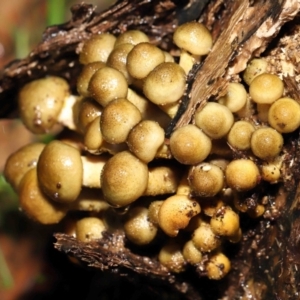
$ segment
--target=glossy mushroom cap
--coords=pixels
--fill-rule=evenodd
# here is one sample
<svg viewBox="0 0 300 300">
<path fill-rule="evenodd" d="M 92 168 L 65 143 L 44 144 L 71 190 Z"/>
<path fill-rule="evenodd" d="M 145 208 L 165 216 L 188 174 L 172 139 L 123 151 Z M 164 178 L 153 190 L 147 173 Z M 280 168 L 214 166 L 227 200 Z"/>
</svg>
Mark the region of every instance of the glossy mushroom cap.
<svg viewBox="0 0 300 300">
<path fill-rule="evenodd" d="M 105 165 L 101 174 L 101 186 L 105 199 L 112 205 L 116 207 L 122 207 L 128 205 L 138 199 L 143 194 L 146 189 L 148 180 L 148 169 L 146 164 L 141 161 L 128 151 L 124 151 L 118 153 L 109 159 Z"/>
<path fill-rule="evenodd" d="M 55 140 L 46 145 L 40 156 L 37 167 L 39 182 L 43 191 L 52 199 L 59 202 L 66 203 L 75 201 L 79 194 L 80 193 L 83 179 L 83 167 L 79 151 L 75 148 L 57 140 Z"/>
<path fill-rule="evenodd" d="M 23 86 L 18 95 L 18 101 L 20 116 L 25 126 L 32 132 L 38 134 L 45 133 L 49 131 L 57 121 L 57 118 L 63 107 L 64 101 L 69 94 L 69 88 L 68 83 L 63 79 L 58 77 L 50 76 L 45 78 L 35 80 L 30 82 Z"/>
</svg>

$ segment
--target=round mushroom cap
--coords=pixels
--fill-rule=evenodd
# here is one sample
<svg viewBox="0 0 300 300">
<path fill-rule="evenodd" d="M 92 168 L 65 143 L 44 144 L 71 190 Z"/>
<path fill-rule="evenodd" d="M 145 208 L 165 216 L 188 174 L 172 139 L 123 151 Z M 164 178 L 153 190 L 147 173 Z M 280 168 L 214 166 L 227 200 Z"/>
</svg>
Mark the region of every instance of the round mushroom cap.
<svg viewBox="0 0 300 300">
<path fill-rule="evenodd" d="M 119 35 L 117 38 L 114 46 L 115 48 L 123 44 L 127 44 L 128 43 L 134 45 L 136 45 L 143 42 L 150 42 L 149 37 L 143 32 L 139 30 L 127 30 L 127 31 Z"/>
<path fill-rule="evenodd" d="M 101 68 L 105 67 L 105 63 L 101 62 L 97 61 L 99 62 L 94 62 L 84 65 L 82 70 L 79 75 L 77 79 L 77 91 L 81 96 L 88 97 L 90 93 L 89 94 L 88 87 L 91 78 L 94 74 L 94 73 Z"/>
<path fill-rule="evenodd" d="M 223 137 L 228 133 L 232 126 L 234 122 L 234 118 L 232 112 L 225 106 L 218 103 L 213 102 L 209 102 L 201 109 L 197 110 L 194 117 L 196 126 L 203 130 L 205 134 L 214 139 L 219 139 Z"/>
<path fill-rule="evenodd" d="M 222 170 L 218 166 L 208 163 L 202 163 L 191 167 L 188 174 L 188 181 L 190 186 L 192 190 L 197 196 L 206 197 L 210 197 L 214 196 L 221 191 L 224 185 L 224 175 Z"/>
<path fill-rule="evenodd" d="M 47 133 L 57 121 L 57 118 L 62 109 L 65 99 L 69 94 L 69 87 L 67 82 L 61 78 L 53 76 L 49 76 L 49 77 L 38 79 L 28 83 L 22 87 L 18 95 L 18 104 L 21 118 L 25 126 L 32 132 L 36 134 Z"/>
<path fill-rule="evenodd" d="M 212 144 L 210 138 L 208 137 L 198 128 L 194 125 L 190 124 L 179 128 L 174 131 L 170 139 L 170 147 L 172 154 L 176 160 L 183 164 L 191 165 L 199 163 L 203 161 L 209 154 L 211 150 Z"/>
<path fill-rule="evenodd" d="M 251 149 L 255 156 L 265 160 L 269 160 L 274 158 L 279 154 L 282 149 L 283 145 L 283 138 L 281 134 L 274 129 L 269 127 L 264 127 L 266 128 L 260 128 L 254 131 L 251 138 Z"/>
<path fill-rule="evenodd" d="M 146 78 L 143 87 L 143 92 L 148 99 L 152 102 L 157 105 L 165 105 L 173 103 L 180 99 L 184 93 L 185 89 L 186 81 L 186 75 L 182 67 L 175 63 L 171 62 L 162 63 L 152 70 Z"/>
<path fill-rule="evenodd" d="M 38 159 L 41 153 L 45 146 L 45 144 L 39 143 L 32 143 L 21 148 L 14 153 L 10 155 L 6 162 L 4 169 L 4 175 L 6 180 L 13 188 L 16 192 L 18 189 L 18 187 L 24 175 L 31 169 L 37 166 Z"/>
<path fill-rule="evenodd" d="M 121 72 L 124 76 L 129 84 L 132 82 L 132 79 L 128 72 L 126 65 L 127 63 L 127 59 L 128 53 L 132 50 L 134 46 L 132 44 L 126 43 L 118 46 L 114 48 L 114 49 L 110 54 L 106 63 L 108 67 L 111 67 Z"/>
<path fill-rule="evenodd" d="M 249 85 L 255 77 L 263 73 L 267 73 L 268 66 L 268 62 L 263 59 L 259 58 L 254 58 L 248 63 L 246 68 L 243 74 L 243 78 L 245 82 Z"/>
<path fill-rule="evenodd" d="M 273 103 L 270 108 L 268 114 L 268 121 L 271 126 L 279 132 L 284 133 L 289 133 L 295 131 L 300 125 L 300 106 L 294 99 L 285 97 L 278 100 Z"/>
<path fill-rule="evenodd" d="M 197 249 L 191 239 L 185 243 L 185 244 L 182 251 L 183 252 L 183 256 L 187 262 L 191 263 L 192 264 L 197 264 L 201 262 L 202 260 L 202 253 Z"/>
<path fill-rule="evenodd" d="M 252 161 L 248 159 L 238 159 L 230 162 L 227 166 L 225 172 L 225 176 L 228 186 L 237 191 L 245 191 L 249 190 L 253 188 L 258 184 L 260 175 L 259 170 L 256 164 Z"/>
<path fill-rule="evenodd" d="M 75 201 L 81 190 L 83 175 L 83 167 L 80 153 L 77 149 L 58 140 L 55 140 L 46 145 L 39 158 L 37 167 L 39 182 L 43 191 L 52 199 L 59 202 L 66 203 Z"/>
<path fill-rule="evenodd" d="M 140 112 L 137 107 L 128 100 L 124 98 L 120 98 L 112 101 L 104 108 L 101 116 L 100 125 L 101 131 L 104 139 L 109 143 L 113 144 L 117 144 L 125 142 L 131 129 L 137 124 L 141 121 L 142 117 Z"/>
<path fill-rule="evenodd" d="M 206 55 L 209 53 L 213 43 L 211 34 L 207 28 L 202 24 L 195 21 L 191 21 L 193 22 L 188 22 L 178 26 L 174 33 L 173 38 L 174 43 L 179 47 L 189 52 L 194 55 Z"/>
<path fill-rule="evenodd" d="M 250 149 L 251 143 L 250 145 L 252 135 L 255 130 L 254 126 L 249 122 L 247 121 L 242 121 L 242 120 L 234 123 L 227 137 L 227 140 L 230 145 L 235 148 L 241 150 L 245 150 Z"/>
<path fill-rule="evenodd" d="M 128 136 L 127 141 L 128 146 L 130 151 L 135 154 L 138 158 L 147 163 L 153 160 L 159 148 L 163 145 L 165 136 L 164 131 L 157 122 L 149 120 L 143 120 L 134 127 L 133 127 Z"/>
<path fill-rule="evenodd" d="M 116 154 L 107 161 L 101 173 L 101 186 L 105 199 L 112 205 L 116 207 L 121 207 L 126 206 L 138 199 L 143 194 L 146 189 L 148 181 L 148 168 L 146 164 L 142 162 L 127 150 Z"/>
<path fill-rule="evenodd" d="M 229 272 L 231 268 L 231 264 L 229 259 L 223 253 L 219 252 L 216 253 L 210 257 L 206 264 L 205 268 L 207 273 L 208 278 L 214 280 L 219 280 L 223 278 Z"/>
<path fill-rule="evenodd" d="M 267 73 L 263 73 L 255 77 L 250 84 L 249 89 L 249 93 L 253 101 L 257 103 L 264 104 L 271 104 L 282 96 L 284 89 L 283 81 L 276 75 Z"/>
<path fill-rule="evenodd" d="M 164 62 L 165 58 L 163 51 L 154 45 L 147 42 L 143 42 L 136 45 L 134 47 L 129 53 L 127 57 L 127 69 L 129 74 L 133 77 L 137 79 L 142 79 L 146 77 L 155 67 Z"/>
<path fill-rule="evenodd" d="M 19 199 L 20 205 L 23 211 L 32 219 L 40 223 L 45 224 L 55 224 L 61 221 L 66 214 L 68 209 L 68 207 L 62 204 L 53 201 L 44 194 L 40 189 L 37 176 L 37 172 L 36 168 L 32 168 L 27 172 L 23 178 L 20 183 L 19 190 Z"/>
<path fill-rule="evenodd" d="M 95 99 L 98 103 L 104 107 L 110 102 L 115 99 L 120 98 L 124 98 L 127 96 L 128 86 L 126 79 L 123 74 L 119 71 L 113 68 L 107 67 L 103 67 L 94 73 L 90 81 L 88 89 L 91 97 Z"/>
<path fill-rule="evenodd" d="M 86 64 L 99 61 L 105 63 L 111 51 L 113 50 L 116 39 L 116 37 L 111 34 L 107 33 L 100 33 L 102 34 L 97 34 L 92 36 L 91 38 L 86 41 L 85 41 L 79 56 L 79 60 L 81 64 Z"/>
<path fill-rule="evenodd" d="M 148 209 L 144 207 L 138 206 L 129 210 L 124 227 L 125 234 L 128 239 L 132 242 L 137 245 L 146 245 L 150 243 L 155 237 L 157 232 L 157 227 L 149 220 L 148 215 Z"/>
<path fill-rule="evenodd" d="M 96 217 L 86 217 L 81 219 L 76 222 L 76 236 L 77 240 L 84 242 L 90 242 L 94 240 L 101 239 L 102 237 L 102 232 L 107 230 L 106 229 L 104 222 L 100 219 Z"/>
</svg>

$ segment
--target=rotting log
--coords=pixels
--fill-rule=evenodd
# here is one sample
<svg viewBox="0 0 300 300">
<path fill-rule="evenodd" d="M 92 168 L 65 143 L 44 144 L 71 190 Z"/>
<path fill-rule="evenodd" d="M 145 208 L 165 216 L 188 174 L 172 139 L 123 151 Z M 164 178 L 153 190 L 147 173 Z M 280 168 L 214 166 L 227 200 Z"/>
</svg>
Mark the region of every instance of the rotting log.
<svg viewBox="0 0 300 300">
<path fill-rule="evenodd" d="M 263 53 L 268 59 L 274 71 L 283 76 L 285 87 L 294 99 L 300 102 L 299 16 L 300 0 L 273 1 L 269 0 L 262 1 L 225 1 L 219 0 L 211 1 L 203 8 L 204 1 L 136 1 L 119 1 L 112 7 L 101 14 L 95 13 L 95 8 L 90 5 L 77 5 L 72 10 L 73 16 L 71 21 L 65 24 L 48 28 L 44 34 L 43 40 L 25 59 L 13 62 L 2 70 L 0 78 L 0 118 L 17 116 L 16 97 L 19 86 L 33 79 L 49 74 L 59 74 L 72 82 L 73 75 L 78 73 L 80 69 L 77 58 L 82 42 L 94 33 L 107 31 L 117 34 L 131 28 L 137 28 L 146 32 L 156 44 L 169 51 L 173 49 L 171 37 L 174 27 L 180 22 L 195 18 L 200 19 L 213 32 L 214 46 L 211 52 L 203 62 L 195 65 L 188 76 L 187 89 L 178 113 L 169 126 L 169 136 L 175 128 L 191 123 L 195 109 L 225 91 L 227 83 L 243 70 L 250 59 Z M 56 234 L 56 248 L 77 258 L 91 267 L 112 272 L 118 272 L 122 275 L 142 276 L 151 282 L 158 282 L 172 288 L 174 293 L 178 293 L 187 299 L 298 299 L 300 290 L 299 262 L 300 230 L 299 182 L 300 176 L 300 168 L 299 131 L 288 135 L 286 139 L 283 182 L 279 187 L 268 190 L 270 206 L 263 218 L 254 221 L 246 217 L 241 221 L 244 230 L 242 242 L 238 245 L 229 245 L 233 269 L 225 279 L 218 282 L 213 282 L 201 277 L 201 269 L 190 270 L 183 276 L 171 274 L 159 264 L 155 257 L 147 257 L 131 252 L 124 243 L 124 236 L 105 234 L 104 240 L 83 244 L 64 234 Z M 288 63 L 290 68 L 288 72 L 284 67 Z"/>
</svg>

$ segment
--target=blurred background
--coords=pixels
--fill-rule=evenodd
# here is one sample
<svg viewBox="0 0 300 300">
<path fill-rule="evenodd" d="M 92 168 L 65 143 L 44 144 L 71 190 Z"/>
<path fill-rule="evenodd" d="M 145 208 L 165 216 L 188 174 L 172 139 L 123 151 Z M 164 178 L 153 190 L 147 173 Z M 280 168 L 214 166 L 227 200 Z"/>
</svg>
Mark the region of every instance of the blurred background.
<svg viewBox="0 0 300 300">
<path fill-rule="evenodd" d="M 95 299 L 91 292 L 91 285 L 98 281 L 93 271 L 89 270 L 82 271 L 81 267 L 70 262 L 65 255 L 53 249 L 54 238 L 51 233 L 60 231 L 60 227 L 49 227 L 36 224 L 27 219 L 19 210 L 17 196 L 8 185 L 2 175 L 3 170 L 7 157 L 22 146 L 36 139 L 22 125 L 18 120 L 0 120 L 0 249 L 0 300 L 29 299 L 62 299 L 66 297 L 76 299 Z M 83 1 L 65 0 L 0 0 L 0 70 L 4 68 L 6 64 L 15 59 L 20 59 L 28 55 L 31 49 L 41 41 L 42 34 L 47 26 L 64 23 L 71 18 L 70 7 Z M 90 0 L 87 2 L 97 6 L 97 11 L 102 11 L 114 1 L 110 0 Z M 40 135 L 39 140 L 46 141 L 49 137 Z"/>
</svg>

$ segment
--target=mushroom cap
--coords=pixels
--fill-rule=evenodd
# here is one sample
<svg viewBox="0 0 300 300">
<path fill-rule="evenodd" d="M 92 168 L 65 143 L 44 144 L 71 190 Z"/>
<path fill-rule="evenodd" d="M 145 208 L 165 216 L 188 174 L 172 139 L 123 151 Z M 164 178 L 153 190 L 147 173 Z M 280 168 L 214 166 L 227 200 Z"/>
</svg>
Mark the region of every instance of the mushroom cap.
<svg viewBox="0 0 300 300">
<path fill-rule="evenodd" d="M 284 133 L 289 133 L 295 131 L 300 125 L 300 105 L 292 98 L 285 97 L 279 99 L 272 104 L 269 110 L 268 115 L 268 121 L 271 126 L 279 132 Z"/>
<path fill-rule="evenodd" d="M 87 127 L 85 131 L 84 136 L 83 142 L 87 150 L 92 153 L 97 153 L 101 152 L 100 148 L 102 147 L 104 141 L 100 128 L 100 120 L 101 116 L 99 116 L 91 122 Z"/>
<path fill-rule="evenodd" d="M 18 189 L 18 187 L 24 175 L 31 169 L 37 166 L 38 159 L 40 154 L 44 148 L 46 144 L 38 143 L 32 143 L 21 148 L 14 153 L 9 156 L 6 162 L 4 169 L 4 175 L 6 180 L 13 188 L 16 192 Z"/>
<path fill-rule="evenodd" d="M 148 178 L 148 169 L 146 164 L 141 161 L 128 151 L 124 151 L 116 154 L 107 161 L 101 173 L 101 186 L 105 199 L 112 205 L 116 207 L 120 207 L 128 205 L 138 199 L 144 192 L 147 186 Z"/>
<path fill-rule="evenodd" d="M 259 58 L 254 58 L 248 63 L 246 68 L 243 74 L 243 78 L 245 82 L 249 85 L 255 77 L 263 73 L 267 73 L 268 66 L 268 62 L 266 60 Z"/>
<path fill-rule="evenodd" d="M 120 98 L 125 98 L 127 94 L 128 86 L 127 81 L 123 74 L 119 71 L 113 68 L 107 67 L 103 67 L 95 72 L 90 81 L 88 89 L 91 97 L 95 99 L 98 103 L 104 107 L 110 102 L 115 99 Z"/>
<path fill-rule="evenodd" d="M 99 34 L 94 35 L 89 39 L 84 42 L 82 49 L 79 55 L 79 60 L 81 64 L 87 64 L 93 62 L 106 62 L 109 55 L 112 50 L 113 50 L 116 39 L 117 38 L 113 35 L 108 33 L 103 33 Z"/>
<path fill-rule="evenodd" d="M 52 199 L 59 202 L 66 203 L 75 201 L 81 190 L 83 175 L 83 168 L 80 153 L 77 149 L 62 142 L 57 140 L 54 140 L 45 146 L 39 158 L 37 167 L 39 182 L 43 191 Z"/>
<path fill-rule="evenodd" d="M 146 77 L 154 68 L 165 61 L 165 56 L 162 50 L 156 46 L 150 43 L 146 42 L 142 42 L 134 46 L 134 47 L 129 53 L 127 57 L 127 64 L 126 62 L 128 72 L 131 76 L 137 79 L 142 79 Z"/>
<path fill-rule="evenodd" d="M 217 252 L 210 257 L 205 266 L 208 278 L 214 280 L 219 280 L 223 278 L 229 272 L 231 268 L 231 264 L 229 259 L 222 253 L 221 252 Z"/>
<path fill-rule="evenodd" d="M 53 201 L 44 194 L 40 188 L 38 183 L 37 172 L 36 168 L 31 168 L 25 175 L 21 181 L 19 188 L 19 199 L 21 207 L 29 217 L 38 222 L 44 224 L 55 224 L 61 221 L 62 218 L 66 215 L 68 207 L 62 204 Z"/>
<path fill-rule="evenodd" d="M 227 166 L 225 172 L 225 176 L 228 186 L 237 191 L 245 191 L 249 190 L 253 188 L 258 184 L 260 175 L 259 170 L 255 163 L 248 159 L 238 159 L 230 162 Z"/>
<path fill-rule="evenodd" d="M 210 197 L 214 196 L 221 191 L 224 185 L 224 174 L 222 170 L 218 166 L 208 163 L 202 163 L 197 165 L 190 168 L 188 175 L 188 181 L 190 186 L 192 190 L 197 196 L 206 197 Z"/>
<path fill-rule="evenodd" d="M 242 120 L 234 123 L 227 137 L 227 140 L 230 145 L 235 148 L 241 150 L 245 150 L 250 149 L 251 143 L 250 145 L 252 135 L 255 130 L 254 126 L 249 122 L 247 121 L 242 121 Z"/>
<path fill-rule="evenodd" d="M 186 76 L 185 72 L 182 67 L 175 63 L 171 62 L 163 62 L 153 69 L 146 78 L 143 87 L 143 92 L 148 99 L 155 104 L 160 105 L 165 105 L 173 103 L 177 101 L 181 98 L 184 93 L 186 84 Z"/>
<path fill-rule="evenodd" d="M 96 62 L 89 63 L 85 65 L 84 65 L 77 79 L 77 91 L 81 96 L 88 97 L 90 93 L 89 94 L 88 87 L 89 83 L 91 78 L 95 72 L 101 68 L 105 67 L 105 63 L 103 62 L 98 61 Z"/>
<path fill-rule="evenodd" d="M 170 139 L 170 147 L 172 154 L 180 163 L 190 165 L 199 163 L 203 161 L 209 154 L 211 150 L 211 140 L 198 128 L 194 125 L 190 124 L 179 128 L 174 131 Z"/>
<path fill-rule="evenodd" d="M 228 133 L 234 122 L 234 118 L 232 112 L 225 106 L 218 103 L 213 102 L 209 102 L 202 108 L 197 110 L 194 117 L 196 126 L 200 128 L 210 137 L 214 139 L 219 139 L 223 137 Z"/>
<path fill-rule="evenodd" d="M 283 145 L 283 138 L 281 134 L 274 129 L 269 127 L 264 127 L 266 128 L 262 128 L 256 129 L 252 135 L 251 140 L 251 149 L 255 156 L 265 160 L 269 160 L 274 158 L 279 154 L 282 149 Z"/>
<path fill-rule="evenodd" d="M 107 106 L 103 109 L 100 122 L 100 126 L 103 137 L 107 142 L 113 144 L 117 144 L 125 142 L 131 129 L 137 124 L 141 121 L 142 117 L 140 112 L 137 107 L 128 100 L 124 98 L 120 98 L 110 102 Z"/>
<path fill-rule="evenodd" d="M 202 260 L 202 253 L 197 249 L 191 239 L 184 244 L 184 246 L 182 252 L 183 252 L 183 256 L 187 262 L 191 263 L 192 264 L 197 264 L 201 262 Z"/>
<path fill-rule="evenodd" d="M 253 101 L 257 103 L 266 104 L 271 104 L 282 96 L 284 89 L 283 81 L 276 75 L 267 73 L 263 73 L 255 77 L 250 84 L 249 89 L 249 93 Z"/>
<path fill-rule="evenodd" d="M 149 220 L 148 215 L 148 208 L 137 206 L 130 209 L 127 215 L 126 222 L 125 220 L 124 228 L 125 234 L 128 239 L 135 244 L 140 245 L 146 245 L 150 243 L 155 237 L 157 232 L 157 227 Z"/>
<path fill-rule="evenodd" d="M 179 47 L 195 55 L 206 55 L 209 53 L 213 43 L 211 34 L 207 28 L 202 24 L 195 21 L 191 21 L 193 22 L 188 22 L 178 26 L 174 33 L 173 38 L 174 43 Z"/>
<path fill-rule="evenodd" d="M 153 160 L 158 150 L 163 144 L 165 135 L 164 131 L 157 122 L 149 120 L 143 120 L 130 130 L 127 140 L 127 144 L 129 148 L 129 150 L 133 153 L 140 159 L 146 163 L 148 163 Z"/>
<path fill-rule="evenodd" d="M 143 42 L 150 42 L 149 37 L 143 32 L 139 30 L 127 30 L 118 36 L 115 43 L 115 48 L 123 44 L 127 44 L 128 43 L 134 45 L 136 45 Z"/>
<path fill-rule="evenodd" d="M 58 116 L 63 107 L 64 100 L 69 94 L 69 87 L 67 82 L 61 78 L 53 76 L 50 76 L 45 78 L 37 79 L 26 84 L 22 87 L 18 95 L 18 104 L 21 118 L 25 126 L 33 133 L 39 134 L 48 132 L 57 121 Z"/>
<path fill-rule="evenodd" d="M 165 200 L 162 204 L 159 210 L 159 226 L 165 233 L 171 237 L 176 237 L 180 229 L 183 229 L 188 226 L 190 219 L 194 216 L 200 213 L 201 210 L 198 202 L 194 200 L 190 199 L 185 195 L 173 195 Z"/>
<path fill-rule="evenodd" d="M 86 217 L 81 219 L 76 222 L 76 236 L 77 240 L 84 242 L 90 242 L 94 240 L 101 239 L 102 237 L 102 232 L 107 230 L 106 229 L 104 222 L 99 218 L 95 217 Z"/>
<path fill-rule="evenodd" d="M 128 43 L 124 43 L 114 48 L 114 49 L 110 54 L 106 63 L 108 67 L 111 67 L 119 71 L 123 74 L 129 84 L 132 82 L 132 79 L 128 72 L 126 65 L 127 63 L 127 57 L 129 52 L 133 49 L 134 45 Z"/>
</svg>

